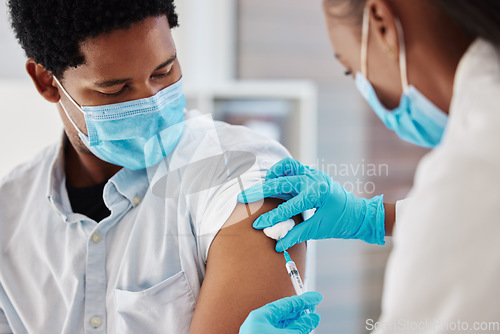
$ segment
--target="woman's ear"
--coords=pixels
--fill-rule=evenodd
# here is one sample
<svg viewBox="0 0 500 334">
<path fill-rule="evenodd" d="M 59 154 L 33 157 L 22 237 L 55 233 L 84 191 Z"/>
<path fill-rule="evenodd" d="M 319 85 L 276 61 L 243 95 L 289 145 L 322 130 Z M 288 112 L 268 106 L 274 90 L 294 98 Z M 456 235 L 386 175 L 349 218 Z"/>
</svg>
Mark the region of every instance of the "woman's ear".
<svg viewBox="0 0 500 334">
<path fill-rule="evenodd" d="M 26 63 L 26 69 L 28 73 L 33 81 L 38 91 L 46 100 L 50 102 L 55 103 L 59 102 L 60 98 L 59 92 L 57 87 L 53 85 L 53 75 L 41 65 L 36 63 L 33 58 L 29 58 Z"/>
<path fill-rule="evenodd" d="M 370 25 L 374 29 L 370 29 L 371 37 L 369 37 L 381 44 L 381 49 L 385 51 L 391 58 L 398 59 L 399 51 L 399 45 L 398 30 L 396 24 L 397 17 L 394 14 L 393 10 L 385 0 L 369 0 L 367 4 L 370 10 Z"/>
</svg>

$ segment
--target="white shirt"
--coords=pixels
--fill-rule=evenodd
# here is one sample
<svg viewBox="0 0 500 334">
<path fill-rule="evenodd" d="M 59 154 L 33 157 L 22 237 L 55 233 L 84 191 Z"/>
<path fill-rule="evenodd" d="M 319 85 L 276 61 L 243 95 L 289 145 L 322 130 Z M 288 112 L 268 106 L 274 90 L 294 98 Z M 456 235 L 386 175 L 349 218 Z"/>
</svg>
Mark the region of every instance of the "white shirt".
<svg viewBox="0 0 500 334">
<path fill-rule="evenodd" d="M 422 160 L 417 170 L 414 187 L 409 195 L 411 199 L 398 214 L 394 238 L 394 247 L 387 267 L 384 291 L 382 316 L 378 324 L 378 334 L 401 333 L 500 333 L 500 287 L 500 51 L 491 44 L 482 40 L 477 40 L 466 53 L 458 66 L 448 124 L 442 143 Z M 372 329 L 375 323 L 367 324 L 368 329 Z"/>
<path fill-rule="evenodd" d="M 28 163 L 16 169 L 0 183 L 0 333 L 118 333 L 188 333 L 193 313 L 205 272 L 208 251 L 212 240 L 235 208 L 237 195 L 241 190 L 263 180 L 266 170 L 289 154 L 282 146 L 245 128 L 212 121 L 210 117 L 189 113 L 181 141 L 166 161 L 146 171 L 121 170 L 108 181 L 104 189 L 104 201 L 112 214 L 98 223 L 80 214 L 73 214 L 66 190 L 62 146 L 58 145 L 49 148 Z"/>
</svg>

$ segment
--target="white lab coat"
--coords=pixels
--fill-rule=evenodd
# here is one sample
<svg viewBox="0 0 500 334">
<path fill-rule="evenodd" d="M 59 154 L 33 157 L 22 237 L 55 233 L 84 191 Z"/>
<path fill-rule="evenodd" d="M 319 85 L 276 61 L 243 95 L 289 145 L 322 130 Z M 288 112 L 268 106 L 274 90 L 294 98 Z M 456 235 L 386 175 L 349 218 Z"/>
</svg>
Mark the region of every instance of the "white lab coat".
<svg viewBox="0 0 500 334">
<path fill-rule="evenodd" d="M 403 333 L 500 333 L 500 50 L 489 43 L 479 39 L 473 43 L 461 61 L 456 74 L 449 121 L 442 143 L 421 161 L 416 174 L 414 187 L 408 197 L 412 199 L 399 208 L 394 236 L 394 248 L 387 267 L 384 291 L 382 316 L 378 323 L 367 319 L 366 328 L 380 334 Z"/>
</svg>

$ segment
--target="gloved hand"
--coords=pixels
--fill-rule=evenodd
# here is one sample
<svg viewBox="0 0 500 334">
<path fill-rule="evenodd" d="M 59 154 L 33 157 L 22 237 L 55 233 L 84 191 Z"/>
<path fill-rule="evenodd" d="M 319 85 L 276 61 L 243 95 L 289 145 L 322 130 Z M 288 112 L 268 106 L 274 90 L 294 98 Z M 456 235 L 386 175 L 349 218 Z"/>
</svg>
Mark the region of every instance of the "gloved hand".
<svg viewBox="0 0 500 334">
<path fill-rule="evenodd" d="M 320 316 L 315 313 L 303 313 L 304 310 L 309 309 L 314 310 L 316 305 L 321 302 L 322 296 L 316 292 L 308 292 L 301 295 L 289 297 L 270 303 L 258 309 L 251 312 L 243 324 L 240 329 L 239 334 L 305 334 L 309 333 L 317 327 L 320 321 Z"/>
<path fill-rule="evenodd" d="M 244 203 L 254 202 L 269 197 L 290 198 L 275 209 L 262 215 L 252 224 L 255 229 L 263 229 L 274 225 L 310 209 L 316 209 L 315 214 L 310 218 L 294 227 L 276 246 L 276 252 L 282 252 L 296 244 L 312 239 L 340 238 L 345 239 L 359 239 L 369 243 L 383 245 L 385 234 L 385 211 L 383 203 L 383 195 L 368 199 L 358 199 L 352 193 L 348 192 L 324 172 L 307 167 L 292 159 L 286 158 L 275 165 L 268 171 L 265 182 L 243 191 L 238 197 L 238 201 Z"/>
</svg>

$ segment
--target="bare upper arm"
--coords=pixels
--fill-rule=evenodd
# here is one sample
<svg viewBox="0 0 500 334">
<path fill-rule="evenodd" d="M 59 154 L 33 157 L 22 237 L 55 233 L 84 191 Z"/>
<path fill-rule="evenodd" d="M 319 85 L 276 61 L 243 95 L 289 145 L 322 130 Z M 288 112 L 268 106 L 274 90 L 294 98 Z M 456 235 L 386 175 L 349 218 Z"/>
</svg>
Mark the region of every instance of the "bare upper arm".
<svg viewBox="0 0 500 334">
<path fill-rule="evenodd" d="M 251 311 L 278 299 L 295 294 L 294 290 L 285 268 L 285 261 L 283 255 L 275 251 L 276 242 L 268 237 L 261 231 L 253 229 L 252 224 L 258 216 L 277 207 L 282 201 L 268 198 L 264 203 L 258 202 L 247 205 L 238 204 L 229 219 L 213 241 L 208 254 L 206 274 L 197 303 L 191 325 L 190 333 L 195 334 L 199 333 L 210 334 L 238 333 L 239 328 Z M 298 244 L 288 251 L 303 276 L 305 267 L 306 244 Z M 295 217 L 297 224 L 299 218 Z"/>
</svg>

